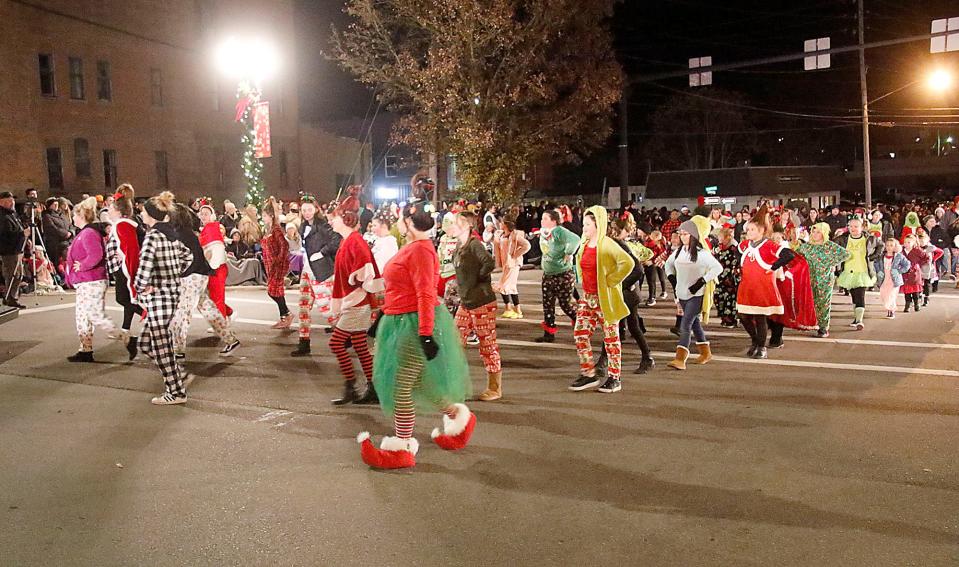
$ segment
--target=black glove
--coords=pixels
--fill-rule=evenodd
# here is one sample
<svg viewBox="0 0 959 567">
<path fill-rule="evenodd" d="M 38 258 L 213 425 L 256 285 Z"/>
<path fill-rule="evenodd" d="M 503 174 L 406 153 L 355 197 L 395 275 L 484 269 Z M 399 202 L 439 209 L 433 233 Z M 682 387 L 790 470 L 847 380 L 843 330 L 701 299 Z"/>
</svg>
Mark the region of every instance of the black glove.
<svg viewBox="0 0 959 567">
<path fill-rule="evenodd" d="M 667 279 L 673 288 L 674 289 L 675 289 L 677 284 L 677 280 L 676 275 L 672 274 L 667 276 Z"/>
<path fill-rule="evenodd" d="M 696 281 L 688 288 L 691 295 L 695 295 L 697 293 L 706 285 L 706 281 L 701 277 Z"/>
<path fill-rule="evenodd" d="M 374 321 L 367 331 L 367 335 L 371 338 L 375 338 L 378 326 L 384 314 L 380 314 Z"/>
<path fill-rule="evenodd" d="M 420 335 L 419 337 L 421 345 L 427 360 L 433 360 L 437 355 L 439 351 L 439 347 L 432 335 Z"/>
</svg>

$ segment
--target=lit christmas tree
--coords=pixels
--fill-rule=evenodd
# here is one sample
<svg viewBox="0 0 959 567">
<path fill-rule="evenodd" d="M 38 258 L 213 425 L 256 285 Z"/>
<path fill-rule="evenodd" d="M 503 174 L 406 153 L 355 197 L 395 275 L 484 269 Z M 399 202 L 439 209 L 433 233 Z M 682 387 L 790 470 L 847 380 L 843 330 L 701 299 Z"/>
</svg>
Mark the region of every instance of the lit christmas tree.
<svg viewBox="0 0 959 567">
<path fill-rule="evenodd" d="M 259 209 L 264 199 L 265 189 L 262 177 L 263 165 L 260 159 L 255 157 L 256 149 L 256 134 L 253 117 L 255 105 L 260 99 L 259 89 L 245 81 L 240 83 L 237 93 L 237 121 L 244 127 L 241 142 L 244 150 L 241 165 L 247 185 L 246 196 L 246 204 L 252 204 Z"/>
</svg>

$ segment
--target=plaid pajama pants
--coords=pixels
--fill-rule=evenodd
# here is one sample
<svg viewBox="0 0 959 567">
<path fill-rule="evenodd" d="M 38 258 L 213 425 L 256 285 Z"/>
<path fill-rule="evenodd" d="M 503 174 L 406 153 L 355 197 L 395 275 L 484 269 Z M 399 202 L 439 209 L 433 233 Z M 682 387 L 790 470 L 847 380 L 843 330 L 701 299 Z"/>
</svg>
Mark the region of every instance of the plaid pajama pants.
<svg viewBox="0 0 959 567">
<path fill-rule="evenodd" d="M 171 325 L 175 352 L 184 352 L 193 312 L 198 309 L 214 330 L 221 340 L 228 344 L 233 342 L 237 339 L 229 326 L 229 321 L 220 311 L 208 293 L 208 276 L 197 274 L 192 274 L 181 279 L 181 289 L 179 301 Z"/>
<path fill-rule="evenodd" d="M 115 331 L 115 324 L 105 315 L 105 297 L 107 286 L 107 280 L 99 280 L 97 281 L 84 282 L 76 284 L 76 303 L 75 314 L 77 331 L 80 342 L 80 351 L 92 352 L 93 347 L 94 327 L 99 327 L 109 332 Z"/>
<path fill-rule="evenodd" d="M 186 395 L 182 382 L 183 373 L 175 358 L 171 325 L 179 301 L 179 294 L 172 291 L 156 291 L 150 295 L 138 298 L 147 311 L 147 317 L 141 334 L 138 343 L 141 352 L 155 361 L 162 375 L 165 385 L 166 393 L 174 397 L 182 397 Z"/>
<path fill-rule="evenodd" d="M 468 309 L 461 304 L 456 313 L 455 322 L 464 344 L 471 330 L 475 332 L 479 340 L 479 352 L 484 362 L 484 366 L 488 373 L 501 372 L 501 360 L 496 336 L 496 325 L 497 303 L 494 301 L 486 305 L 473 309 Z"/>
<path fill-rule="evenodd" d="M 321 282 L 313 279 L 311 275 L 305 269 L 301 272 L 300 285 L 299 318 L 299 339 L 309 341 L 312 321 L 311 310 L 316 305 L 322 316 L 326 316 L 328 324 L 333 322 L 330 317 L 330 306 L 333 284 L 333 277 Z"/>
<path fill-rule="evenodd" d="M 579 303 L 574 332 L 574 336 L 582 374 L 588 376 L 595 376 L 595 370 L 590 339 L 597 325 L 601 325 L 603 329 L 605 346 L 608 358 L 608 378 L 620 379 L 621 367 L 621 346 L 618 321 L 606 321 L 600 307 L 598 294 L 584 294 Z"/>
</svg>

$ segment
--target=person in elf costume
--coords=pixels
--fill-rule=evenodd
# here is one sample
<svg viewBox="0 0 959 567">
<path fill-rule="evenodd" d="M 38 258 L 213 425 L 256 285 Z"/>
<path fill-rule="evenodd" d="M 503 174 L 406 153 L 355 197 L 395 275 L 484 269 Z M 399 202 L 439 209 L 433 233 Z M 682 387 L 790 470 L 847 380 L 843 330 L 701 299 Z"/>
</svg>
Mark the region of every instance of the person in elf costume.
<svg viewBox="0 0 959 567">
<path fill-rule="evenodd" d="M 428 235 L 434 224 L 430 204 L 416 199 L 404 207 L 398 225 L 408 241 L 387 265 L 384 273 L 385 297 L 383 312 L 369 332 L 377 340 L 377 352 L 374 358 L 374 384 L 384 414 L 393 420 L 395 436 L 383 438 L 379 448 L 373 445 L 368 431 L 357 435 L 363 461 L 372 468 L 394 469 L 415 467 L 419 445 L 413 436 L 416 411 L 439 410 L 443 413 L 443 428 L 433 429 L 433 441 L 445 450 L 463 449 L 469 441 L 476 425 L 476 417 L 463 402 L 470 393 L 469 371 L 459 334 L 448 311 L 440 304 L 436 291 L 439 267 L 438 256 Z"/>
<path fill-rule="evenodd" d="M 233 310 L 225 302 L 225 291 L 228 268 L 226 262 L 226 251 L 223 226 L 218 222 L 216 212 L 213 207 L 211 199 L 203 198 L 200 202 L 198 213 L 202 226 L 199 236 L 200 243 L 203 248 L 204 255 L 213 272 L 209 277 L 207 291 L 210 298 L 223 316 L 228 318 L 233 315 Z"/>
<path fill-rule="evenodd" d="M 850 253 L 843 247 L 830 240 L 830 226 L 826 223 L 816 223 L 810 228 L 808 242 L 804 242 L 795 237 L 791 244 L 792 248 L 805 258 L 809 268 L 816 318 L 818 327 L 817 336 L 824 338 L 829 336 L 829 332 L 831 309 L 831 303 L 836 276 L 836 268 L 850 258 Z"/>
<path fill-rule="evenodd" d="M 113 227 L 106 248 L 106 259 L 108 271 L 113 275 L 115 282 L 115 295 L 117 303 L 123 307 L 123 318 L 118 339 L 126 341 L 126 348 L 130 360 L 134 359 L 138 351 L 138 337 L 130 332 L 134 316 L 139 316 L 142 321 L 146 316 L 146 311 L 137 301 L 137 294 L 132 282 L 138 271 L 140 258 L 140 249 L 145 232 L 134 219 L 134 188 L 128 184 L 123 184 L 118 188 L 113 201 L 108 208 L 108 216 Z"/>
<path fill-rule="evenodd" d="M 373 381 L 373 360 L 367 340 L 367 335 L 377 294 L 385 289 L 370 248 L 357 230 L 359 223 L 359 201 L 362 187 L 355 185 L 347 189 L 348 195 L 334 210 L 330 216 L 331 227 L 342 239 L 335 259 L 331 309 L 331 315 L 335 318 L 330 347 L 337 359 L 344 378 L 344 394 L 331 402 L 335 405 L 342 405 L 350 403 L 371 404 L 378 402 Z M 360 396 L 356 390 L 356 376 L 352 361 L 347 351 L 350 347 L 354 350 L 367 380 L 366 391 Z"/>
<path fill-rule="evenodd" d="M 921 227 L 919 216 L 915 211 L 910 211 L 906 216 L 905 221 L 900 236 L 900 242 L 904 244 L 905 242 L 905 238 L 910 235 L 914 235 L 918 236 L 918 232 Z"/>
<path fill-rule="evenodd" d="M 311 311 L 315 306 L 323 313 L 328 314 L 333 285 L 334 259 L 342 238 L 335 233 L 318 209 L 317 200 L 311 195 L 302 195 L 300 203 L 300 212 L 302 216 L 302 222 L 299 229 L 302 244 L 303 264 L 300 281 L 299 320 L 299 340 L 297 348 L 290 355 L 296 357 L 309 356 L 311 352 L 310 342 L 312 319 Z"/>
<path fill-rule="evenodd" d="M 585 212 L 583 226 L 583 233 L 577 257 L 577 275 L 582 284 L 584 293 L 579 303 L 574 334 L 580 365 L 580 376 L 568 387 L 572 391 L 581 391 L 598 386 L 601 381 L 594 364 L 590 339 L 596 327 L 601 325 L 604 335 L 605 348 L 608 358 L 607 380 L 598 388 L 601 393 L 613 393 L 621 390 L 621 345 L 619 333 L 619 321 L 629 314 L 629 309 L 624 300 L 621 282 L 633 271 L 634 263 L 632 257 L 607 235 L 607 210 L 601 206 L 592 206 Z"/>
</svg>

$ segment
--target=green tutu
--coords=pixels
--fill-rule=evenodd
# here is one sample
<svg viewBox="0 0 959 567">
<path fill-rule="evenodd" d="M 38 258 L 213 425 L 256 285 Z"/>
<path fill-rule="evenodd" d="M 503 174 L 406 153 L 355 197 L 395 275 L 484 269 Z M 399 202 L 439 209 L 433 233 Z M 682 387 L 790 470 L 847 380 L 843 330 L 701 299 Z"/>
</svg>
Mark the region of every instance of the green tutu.
<svg viewBox="0 0 959 567">
<path fill-rule="evenodd" d="M 418 413 L 440 410 L 451 404 L 464 402 L 471 393 L 469 369 L 458 331 L 450 314 L 443 306 L 436 306 L 433 337 L 439 347 L 438 355 L 432 360 L 425 361 L 418 333 L 418 316 L 416 312 L 397 315 L 384 315 L 378 326 L 376 336 L 376 352 L 374 358 L 374 383 L 382 409 L 388 417 L 392 417 L 394 412 L 398 370 L 406 365 L 409 355 L 423 357 L 425 365 L 418 382 L 413 389 L 413 400 Z"/>
<path fill-rule="evenodd" d="M 871 276 L 866 272 L 843 271 L 839 276 L 837 282 L 838 286 L 844 289 L 867 288 L 874 286 L 876 282 L 876 278 Z"/>
</svg>

